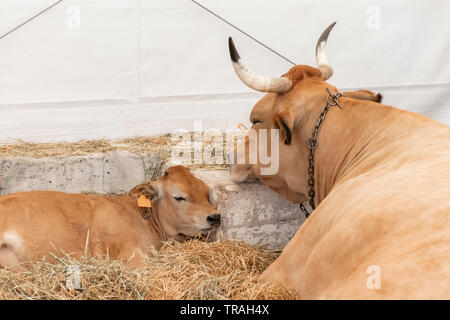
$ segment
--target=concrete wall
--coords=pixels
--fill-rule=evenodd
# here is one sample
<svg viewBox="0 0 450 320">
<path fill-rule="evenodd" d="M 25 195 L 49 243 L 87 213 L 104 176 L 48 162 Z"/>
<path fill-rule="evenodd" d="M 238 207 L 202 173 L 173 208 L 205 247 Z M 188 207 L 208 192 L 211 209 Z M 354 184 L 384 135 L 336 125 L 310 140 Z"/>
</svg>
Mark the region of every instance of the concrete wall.
<svg viewBox="0 0 450 320">
<path fill-rule="evenodd" d="M 0 195 L 21 191 L 44 190 L 52 190 L 73 193 L 87 192 L 92 193 L 108 193 L 119 194 L 127 192 L 137 184 L 156 178 L 161 165 L 159 157 L 155 154 L 139 155 L 118 151 L 111 151 L 106 153 L 92 154 L 84 156 L 45 158 L 19 158 L 11 157 L 0 159 Z"/>
<path fill-rule="evenodd" d="M 0 195 L 14 192 L 36 190 L 52 190 L 76 193 L 81 192 L 103 194 L 107 193 L 120 194 L 127 192 L 134 186 L 142 182 L 158 178 L 166 165 L 156 154 L 138 155 L 123 151 L 112 151 L 102 154 L 95 154 L 62 158 L 0 158 Z M 213 200 L 215 206 L 223 216 L 223 233 L 224 237 L 244 240 L 248 243 L 254 245 L 264 245 L 270 248 L 282 249 L 294 234 L 304 219 L 298 205 L 290 203 L 260 183 L 235 185 L 231 180 L 227 170 L 215 170 L 211 171 L 199 170 L 191 171 L 210 186 Z"/>
<path fill-rule="evenodd" d="M 223 216 L 223 229 L 225 238 L 241 239 L 252 245 L 263 245 L 267 247 L 281 249 L 288 243 L 305 219 L 305 215 L 301 212 L 298 204 L 294 204 L 282 198 L 272 190 L 260 183 L 247 183 L 236 185 L 231 179 L 227 170 L 206 171 L 198 170 L 192 172 L 198 177 L 204 181 L 210 186 L 214 205 Z"/>
</svg>

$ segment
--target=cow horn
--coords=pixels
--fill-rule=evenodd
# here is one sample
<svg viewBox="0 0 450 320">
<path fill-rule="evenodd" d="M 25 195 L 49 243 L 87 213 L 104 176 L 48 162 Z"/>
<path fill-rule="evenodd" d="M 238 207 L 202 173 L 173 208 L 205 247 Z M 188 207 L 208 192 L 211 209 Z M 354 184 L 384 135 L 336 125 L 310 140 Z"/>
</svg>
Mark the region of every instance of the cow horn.
<svg viewBox="0 0 450 320">
<path fill-rule="evenodd" d="M 318 66 L 322 73 L 323 79 L 325 80 L 329 79 L 332 75 L 333 74 L 333 70 L 328 60 L 326 50 L 328 37 L 336 22 L 333 22 L 321 35 L 317 43 L 316 48 L 316 62 Z"/>
<path fill-rule="evenodd" d="M 282 93 L 290 89 L 293 83 L 288 78 L 282 77 L 270 78 L 259 75 L 254 72 L 247 67 L 242 60 L 239 55 L 236 49 L 233 41 L 231 37 L 229 37 L 229 50 L 232 63 L 234 69 L 241 81 L 249 87 L 255 90 L 265 92 Z"/>
</svg>

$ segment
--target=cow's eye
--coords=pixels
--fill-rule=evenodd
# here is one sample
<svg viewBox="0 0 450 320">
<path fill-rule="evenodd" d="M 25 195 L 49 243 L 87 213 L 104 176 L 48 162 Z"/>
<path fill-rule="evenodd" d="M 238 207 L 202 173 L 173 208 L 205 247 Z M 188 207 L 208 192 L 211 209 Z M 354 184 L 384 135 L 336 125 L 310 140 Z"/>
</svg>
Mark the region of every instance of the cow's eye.
<svg viewBox="0 0 450 320">
<path fill-rule="evenodd" d="M 253 125 L 257 125 L 256 124 L 261 122 L 261 121 L 257 119 L 253 119 L 252 122 Z"/>
<path fill-rule="evenodd" d="M 186 198 L 179 196 L 173 198 L 176 200 L 179 201 L 185 201 L 186 199 Z"/>
</svg>

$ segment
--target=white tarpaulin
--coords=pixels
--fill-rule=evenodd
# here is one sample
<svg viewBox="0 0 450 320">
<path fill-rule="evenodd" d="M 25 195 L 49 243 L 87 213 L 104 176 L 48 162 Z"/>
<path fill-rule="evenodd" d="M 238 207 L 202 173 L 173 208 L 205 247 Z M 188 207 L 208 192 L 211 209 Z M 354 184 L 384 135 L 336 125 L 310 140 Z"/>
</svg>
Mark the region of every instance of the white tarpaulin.
<svg viewBox="0 0 450 320">
<path fill-rule="evenodd" d="M 232 36 L 241 55 L 252 69 L 267 76 L 278 76 L 286 72 L 292 65 L 231 27 L 189 0 L 73 0 L 64 1 L 14 32 L 0 40 L 0 142 L 22 139 L 29 141 L 73 141 L 83 139 L 116 138 L 166 133 L 178 128 L 192 130 L 195 120 L 202 120 L 204 128 L 235 128 L 238 122 L 248 123 L 248 115 L 253 105 L 264 94 L 250 91 L 235 75 L 228 56 L 227 37 Z M 382 93 L 386 104 L 425 115 L 450 125 L 450 64 L 448 60 L 450 45 L 450 4 L 448 0 L 357 1 L 231 0 L 226 1 L 198 0 L 201 4 L 295 63 L 314 65 L 314 48 L 319 35 L 333 20 L 338 22 L 328 40 L 328 55 L 335 72 L 329 82 L 344 90 L 363 88 Z M 55 0 L 0 0 L 0 36 L 57 1 Z"/>
</svg>

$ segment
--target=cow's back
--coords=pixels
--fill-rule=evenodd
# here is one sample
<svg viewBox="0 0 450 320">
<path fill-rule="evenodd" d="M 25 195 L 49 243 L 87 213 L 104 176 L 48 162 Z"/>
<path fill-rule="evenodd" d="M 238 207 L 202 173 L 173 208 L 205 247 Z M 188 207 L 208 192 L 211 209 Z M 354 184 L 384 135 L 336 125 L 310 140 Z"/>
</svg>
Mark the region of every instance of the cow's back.
<svg viewBox="0 0 450 320">
<path fill-rule="evenodd" d="M 386 137 L 370 139 L 364 154 L 359 155 L 345 173 L 302 226 L 277 261 L 264 274 L 265 278 L 289 284 L 298 290 L 301 298 L 350 299 L 360 298 L 417 299 L 439 298 L 450 299 L 450 289 L 448 285 L 450 274 L 450 129 L 429 119 L 406 112 L 393 110 L 394 125 L 381 129 L 387 131 Z M 304 263 L 293 265 L 290 261 L 303 261 Z M 296 271 L 286 272 L 286 267 Z"/>
<path fill-rule="evenodd" d="M 319 265 L 328 265 L 330 281 L 319 296 L 325 298 L 410 298 L 421 299 L 450 297 L 450 288 L 446 285 L 450 275 L 450 199 L 448 195 L 450 188 L 450 176 L 442 176 L 431 179 L 426 172 L 419 174 L 409 166 L 394 172 L 378 175 L 368 175 L 337 188 L 326 199 L 319 208 L 315 227 L 327 229 L 318 241 L 309 259 L 304 274 L 314 275 Z M 380 288 L 376 288 L 376 283 L 367 283 L 375 280 L 379 271 Z M 408 180 L 402 179 L 407 173 L 411 175 Z M 339 201 L 340 206 L 334 205 Z"/>
</svg>

